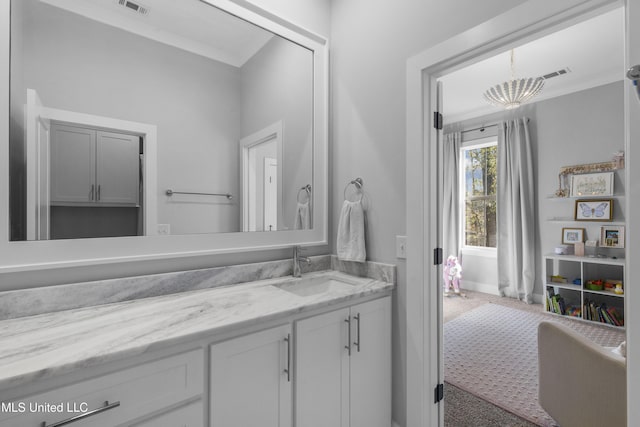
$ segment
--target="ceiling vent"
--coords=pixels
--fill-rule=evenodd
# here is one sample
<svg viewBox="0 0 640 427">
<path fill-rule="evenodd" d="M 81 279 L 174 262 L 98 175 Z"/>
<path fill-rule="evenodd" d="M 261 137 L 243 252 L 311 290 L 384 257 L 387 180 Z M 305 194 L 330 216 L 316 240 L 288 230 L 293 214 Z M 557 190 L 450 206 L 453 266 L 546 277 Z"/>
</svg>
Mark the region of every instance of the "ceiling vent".
<svg viewBox="0 0 640 427">
<path fill-rule="evenodd" d="M 542 76 L 545 80 L 567 74 L 568 73 L 572 71 L 567 67 L 566 68 L 549 73 Z"/>
<path fill-rule="evenodd" d="M 124 7 L 134 12 L 136 12 L 142 15 L 146 15 L 149 13 L 149 9 L 145 6 L 137 2 L 132 1 L 128 0 L 116 0 L 119 5 Z"/>
</svg>

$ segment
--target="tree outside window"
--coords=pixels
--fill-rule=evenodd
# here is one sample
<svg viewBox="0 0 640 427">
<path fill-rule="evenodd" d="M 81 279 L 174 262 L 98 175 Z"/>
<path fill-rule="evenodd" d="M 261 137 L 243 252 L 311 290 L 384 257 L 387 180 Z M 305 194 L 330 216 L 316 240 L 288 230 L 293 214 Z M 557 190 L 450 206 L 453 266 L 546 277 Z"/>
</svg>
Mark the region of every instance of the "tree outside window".
<svg viewBox="0 0 640 427">
<path fill-rule="evenodd" d="M 496 236 L 497 226 L 496 222 L 497 166 L 497 144 L 493 143 L 487 146 L 463 148 L 462 154 L 464 173 L 462 181 L 464 188 L 464 208 L 463 229 L 464 246 L 486 247 L 495 248 L 497 240 Z"/>
</svg>

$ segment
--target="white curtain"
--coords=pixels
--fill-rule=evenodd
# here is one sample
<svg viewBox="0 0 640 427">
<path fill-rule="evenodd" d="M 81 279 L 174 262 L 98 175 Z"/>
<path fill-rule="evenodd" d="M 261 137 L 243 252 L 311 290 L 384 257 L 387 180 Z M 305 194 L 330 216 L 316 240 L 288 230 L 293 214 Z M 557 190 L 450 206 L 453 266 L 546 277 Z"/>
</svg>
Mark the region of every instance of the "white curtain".
<svg viewBox="0 0 640 427">
<path fill-rule="evenodd" d="M 534 302 L 532 297 L 535 275 L 535 246 L 534 185 L 531 142 L 526 117 L 504 122 L 498 125 L 498 178 L 497 229 L 498 237 L 497 246 L 499 291 L 501 295 L 519 299 L 529 303 Z"/>
<path fill-rule="evenodd" d="M 460 204 L 459 195 L 460 151 L 462 136 L 460 132 L 455 132 L 444 135 L 443 158 L 443 173 L 444 177 L 443 190 L 443 256 L 445 260 L 450 255 L 459 256 L 460 230 Z"/>
</svg>

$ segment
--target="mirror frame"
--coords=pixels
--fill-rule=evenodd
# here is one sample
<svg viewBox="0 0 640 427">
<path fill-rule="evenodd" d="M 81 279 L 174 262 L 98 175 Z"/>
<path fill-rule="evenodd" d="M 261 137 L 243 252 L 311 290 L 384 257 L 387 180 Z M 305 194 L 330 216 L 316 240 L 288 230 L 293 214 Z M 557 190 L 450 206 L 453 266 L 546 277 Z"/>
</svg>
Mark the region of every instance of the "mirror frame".
<svg viewBox="0 0 640 427">
<path fill-rule="evenodd" d="M 0 273 L 129 262 L 180 258 L 259 250 L 286 248 L 294 245 L 315 246 L 328 245 L 328 40 L 243 0 L 191 0 L 205 2 L 311 50 L 313 54 L 314 81 L 313 94 L 313 186 L 314 190 L 313 229 L 270 232 L 244 232 L 158 236 L 143 236 L 36 241 L 9 241 L 9 155 L 10 27 L 10 0 L 3 0 L 0 11 L 0 60 L 2 65 L 0 71 L 0 99 L 4 100 L 0 107 L 0 167 L 0 200 L 4 200 L 0 208 L 0 246 Z"/>
</svg>

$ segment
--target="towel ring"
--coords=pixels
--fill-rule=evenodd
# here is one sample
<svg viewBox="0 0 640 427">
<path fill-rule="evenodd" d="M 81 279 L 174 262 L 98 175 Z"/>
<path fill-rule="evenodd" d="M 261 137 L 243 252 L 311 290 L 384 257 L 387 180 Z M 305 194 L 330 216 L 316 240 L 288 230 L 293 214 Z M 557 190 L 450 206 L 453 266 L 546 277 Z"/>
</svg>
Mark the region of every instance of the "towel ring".
<svg viewBox="0 0 640 427">
<path fill-rule="evenodd" d="M 361 190 L 363 185 L 363 181 L 361 178 L 357 178 L 347 183 L 345 187 L 343 192 L 344 200 L 348 200 L 347 195 L 346 193 L 348 188 L 350 185 L 354 185 L 356 187 L 356 191 L 361 193 L 360 194 L 360 198 L 358 200 L 354 200 L 357 202 L 361 201 L 363 197 L 362 191 Z"/>
<path fill-rule="evenodd" d="M 300 188 L 297 194 L 297 199 L 298 203 L 304 203 L 300 201 L 300 196 L 303 191 L 305 191 L 307 195 L 307 203 L 310 199 L 311 191 L 311 186 L 312 185 L 308 184 L 307 185 Z"/>
</svg>

